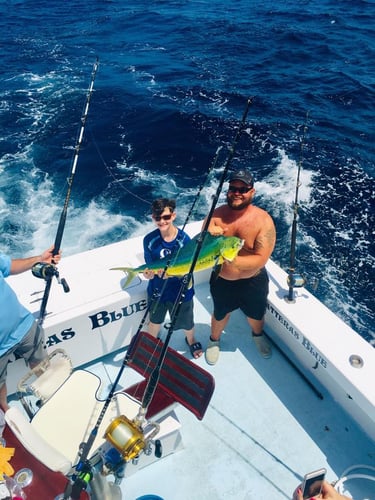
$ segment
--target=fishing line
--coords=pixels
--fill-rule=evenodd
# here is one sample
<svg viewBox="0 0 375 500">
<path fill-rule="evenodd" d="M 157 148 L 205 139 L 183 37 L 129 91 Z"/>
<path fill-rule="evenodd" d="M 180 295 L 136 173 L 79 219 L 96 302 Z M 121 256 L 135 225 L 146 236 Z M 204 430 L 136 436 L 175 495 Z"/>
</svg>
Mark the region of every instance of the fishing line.
<svg viewBox="0 0 375 500">
<path fill-rule="evenodd" d="M 130 180 L 128 178 L 124 179 L 117 179 L 111 168 L 109 167 L 104 158 L 101 152 L 93 134 L 91 134 L 92 140 L 99 157 L 101 159 L 102 163 L 113 180 L 113 184 L 120 186 L 122 190 L 131 195 L 143 203 L 145 203 L 149 205 L 151 205 L 151 203 L 147 200 L 136 194 L 129 189 L 122 185 L 123 182 L 126 182 Z M 108 187 L 112 187 L 110 183 Z"/>
<path fill-rule="evenodd" d="M 85 125 L 87 119 L 90 102 L 93 91 L 94 84 L 99 62 L 98 57 L 93 66 L 90 84 L 87 93 L 86 100 L 81 118 L 81 127 L 76 142 L 74 155 L 69 178 L 68 179 L 68 187 L 63 208 L 61 213 L 56 235 L 52 255 L 55 256 L 59 253 L 66 222 L 67 212 L 71 194 L 72 186 L 84 133 Z M 38 263 L 32 269 L 33 274 L 37 277 L 45 279 L 46 285 L 39 313 L 38 326 L 42 325 L 46 313 L 46 309 L 53 277 L 54 275 L 63 287 L 65 292 L 69 292 L 69 288 L 65 280 L 59 278 L 59 274 L 57 268 L 53 265 Z"/>
<path fill-rule="evenodd" d="M 218 161 L 220 153 L 223 147 L 224 146 L 219 146 L 216 151 L 216 153 L 213 161 L 208 171 L 205 179 L 200 186 L 187 215 L 184 223 L 182 227 L 183 231 L 188 222 L 194 210 L 195 206 L 197 202 L 200 197 L 202 191 L 210 176 L 212 171 L 216 168 L 216 165 Z"/>
<path fill-rule="evenodd" d="M 124 191 L 140 201 L 150 206 L 151 202 L 140 196 L 135 193 L 123 185 L 123 183 L 128 182 L 129 178 L 122 179 L 118 179 L 104 158 L 101 152 L 95 137 L 91 133 L 92 140 L 99 157 L 102 163 L 110 176 L 113 180 L 111 184 L 107 187 L 111 187 L 111 185 L 117 185 Z M 192 205 L 184 223 L 183 228 L 185 227 L 188 221 L 190 216 L 193 211 L 197 200 L 199 199 L 201 191 L 202 190 L 212 171 L 216 166 L 219 156 L 220 151 L 222 150 L 223 146 L 219 146 L 216 152 L 215 157 L 207 174 L 205 180 L 200 187 L 193 201 Z"/>
</svg>

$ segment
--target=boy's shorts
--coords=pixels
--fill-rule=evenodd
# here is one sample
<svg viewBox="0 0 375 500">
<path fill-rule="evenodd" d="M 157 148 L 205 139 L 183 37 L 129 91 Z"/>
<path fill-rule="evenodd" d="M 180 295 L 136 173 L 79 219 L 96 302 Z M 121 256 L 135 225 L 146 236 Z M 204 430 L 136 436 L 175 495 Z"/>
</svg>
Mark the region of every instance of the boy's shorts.
<svg viewBox="0 0 375 500">
<path fill-rule="evenodd" d="M 181 329 L 186 330 L 190 330 L 194 327 L 193 306 L 193 300 L 188 300 L 188 301 L 181 303 L 179 310 L 173 330 L 177 330 Z M 159 324 L 163 323 L 167 312 L 171 313 L 174 306 L 174 302 L 160 302 L 156 304 L 156 308 L 151 304 L 150 313 L 150 320 L 152 323 Z"/>
</svg>

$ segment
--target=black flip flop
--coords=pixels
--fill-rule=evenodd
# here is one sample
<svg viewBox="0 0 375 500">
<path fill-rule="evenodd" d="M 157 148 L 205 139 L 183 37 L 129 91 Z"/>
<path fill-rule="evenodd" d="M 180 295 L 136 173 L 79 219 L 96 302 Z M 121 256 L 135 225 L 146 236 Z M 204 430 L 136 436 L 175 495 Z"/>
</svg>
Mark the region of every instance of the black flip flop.
<svg viewBox="0 0 375 500">
<path fill-rule="evenodd" d="M 196 342 L 190 345 L 188 342 L 188 340 L 185 336 L 185 341 L 189 348 L 191 354 L 194 359 L 199 359 L 194 356 L 194 354 L 198 351 L 202 351 L 203 354 L 203 351 L 202 346 L 200 342 Z"/>
</svg>

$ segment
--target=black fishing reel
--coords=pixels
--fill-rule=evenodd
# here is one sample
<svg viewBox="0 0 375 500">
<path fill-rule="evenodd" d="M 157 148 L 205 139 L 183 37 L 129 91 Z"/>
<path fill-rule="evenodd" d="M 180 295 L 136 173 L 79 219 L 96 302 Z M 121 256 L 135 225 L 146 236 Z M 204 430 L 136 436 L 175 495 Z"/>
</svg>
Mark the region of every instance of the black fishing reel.
<svg viewBox="0 0 375 500">
<path fill-rule="evenodd" d="M 288 294 L 284 298 L 288 303 L 293 304 L 295 303 L 294 289 L 296 288 L 300 288 L 305 286 L 307 281 L 305 277 L 302 275 L 294 272 L 294 270 L 289 270 L 289 272 L 287 278 L 288 290 Z"/>
<path fill-rule="evenodd" d="M 52 264 L 42 262 L 38 262 L 32 266 L 31 270 L 33 275 L 38 278 L 46 280 L 53 279 L 51 278 L 56 277 L 58 283 L 62 285 L 65 293 L 68 293 L 70 290 L 69 286 L 64 278 L 60 279 L 58 269 Z"/>
<path fill-rule="evenodd" d="M 306 285 L 307 280 L 306 279 L 303 275 L 296 273 L 290 273 L 287 278 L 287 283 L 289 287 L 298 288 L 300 288 Z"/>
</svg>

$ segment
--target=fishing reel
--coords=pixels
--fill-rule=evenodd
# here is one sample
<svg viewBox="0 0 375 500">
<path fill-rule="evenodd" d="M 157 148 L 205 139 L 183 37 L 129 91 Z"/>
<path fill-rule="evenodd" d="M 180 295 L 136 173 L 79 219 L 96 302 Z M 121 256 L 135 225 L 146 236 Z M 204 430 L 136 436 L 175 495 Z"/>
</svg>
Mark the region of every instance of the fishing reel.
<svg viewBox="0 0 375 500">
<path fill-rule="evenodd" d="M 305 277 L 300 274 L 296 273 L 295 274 L 293 269 L 290 269 L 287 278 L 288 289 L 288 293 L 289 294 L 284 297 L 285 301 L 291 304 L 295 304 L 295 299 L 294 294 L 293 292 L 295 288 L 300 288 L 304 286 L 305 286 L 307 281 Z"/>
<path fill-rule="evenodd" d="M 288 286 L 291 287 L 296 288 L 300 288 L 306 285 L 307 281 L 305 277 L 302 274 L 294 273 L 293 272 L 288 274 L 287 281 Z"/>
<path fill-rule="evenodd" d="M 60 279 L 58 269 L 52 264 L 42 262 L 38 262 L 32 266 L 31 270 L 33 275 L 38 278 L 46 280 L 52 279 L 55 276 L 59 284 L 61 284 L 65 293 L 68 293 L 70 290 L 69 286 L 64 278 Z"/>
<path fill-rule="evenodd" d="M 112 421 L 105 432 L 104 437 L 120 454 L 125 462 L 133 461 L 137 460 L 141 452 L 144 452 L 148 456 L 151 452 L 151 448 L 150 444 L 153 437 L 159 432 L 160 428 L 159 424 L 153 423 L 147 425 L 151 428 L 147 431 L 147 427 L 143 429 L 138 419 L 130 420 L 125 415 L 121 415 Z M 160 443 L 157 443 L 156 448 L 156 457 L 160 452 Z"/>
</svg>

